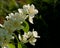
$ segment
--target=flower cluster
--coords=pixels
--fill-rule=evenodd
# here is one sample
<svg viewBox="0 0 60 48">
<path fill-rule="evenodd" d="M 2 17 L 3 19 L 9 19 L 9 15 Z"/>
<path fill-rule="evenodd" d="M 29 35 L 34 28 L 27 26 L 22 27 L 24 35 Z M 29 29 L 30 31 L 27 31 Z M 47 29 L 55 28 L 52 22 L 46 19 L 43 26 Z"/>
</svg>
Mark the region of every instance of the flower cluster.
<svg viewBox="0 0 60 48">
<path fill-rule="evenodd" d="M 21 36 L 19 33 L 18 37 L 19 35 L 19 40 L 24 43 L 25 43 L 29 42 L 30 44 L 35 45 L 35 42 L 38 40 L 35 38 L 40 38 L 40 35 L 39 37 L 37 31 L 34 31 L 34 28 L 32 32 L 30 30 L 27 34 L 26 32 Z"/>
<path fill-rule="evenodd" d="M 6 15 L 6 20 L 4 20 L 4 24 L 2 24 L 4 25 L 0 24 L 1 29 L 0 27 L 0 46 L 4 44 L 5 43 L 10 42 L 10 41 L 12 38 L 13 33 L 15 30 L 19 30 L 24 28 L 24 26 L 22 25 L 24 21 L 26 21 L 27 18 L 31 24 L 32 23 L 33 25 L 33 19 L 36 13 L 37 15 L 38 11 L 38 10 L 34 8 L 36 7 L 32 4 L 33 5 L 27 4 L 29 5 L 23 5 L 23 6 L 22 10 L 20 7 L 18 10 L 18 12 L 12 13 L 10 13 L 7 17 Z M 34 28 L 32 32 L 30 31 L 29 31 L 26 33 L 25 31 L 23 35 L 19 34 L 21 33 L 18 34 L 19 38 L 20 41 L 24 43 L 25 43 L 29 42 L 30 44 L 35 45 L 35 42 L 38 40 L 35 38 L 40 38 L 40 35 L 39 37 L 37 31 L 34 31 Z"/>
</svg>

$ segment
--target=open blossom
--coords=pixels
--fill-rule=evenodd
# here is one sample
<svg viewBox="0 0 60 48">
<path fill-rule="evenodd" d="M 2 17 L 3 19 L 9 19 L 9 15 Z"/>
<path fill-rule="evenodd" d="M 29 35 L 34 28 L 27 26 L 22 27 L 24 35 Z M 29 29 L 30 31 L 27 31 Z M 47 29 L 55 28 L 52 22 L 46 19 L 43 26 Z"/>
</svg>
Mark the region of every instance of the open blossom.
<svg viewBox="0 0 60 48">
<path fill-rule="evenodd" d="M 26 36 L 22 36 L 19 34 L 18 36 L 20 41 L 24 43 L 27 43 L 28 42 Z"/>
<path fill-rule="evenodd" d="M 34 37 L 36 38 L 40 38 L 40 35 L 39 37 L 37 31 L 34 31 L 34 28 L 32 32 Z"/>
<path fill-rule="evenodd" d="M 2 25 L 1 23 L 0 26 L 1 27 L 3 28 L 0 28 L 0 46 L 3 48 L 8 48 L 8 46 L 6 46 L 4 44 L 9 43 L 11 39 L 14 39 L 16 37 L 12 35 L 15 33 L 13 32 L 21 29 L 24 29 L 24 25 L 26 25 L 24 23 L 27 18 L 29 19 L 29 22 L 33 24 L 33 19 L 36 13 L 37 15 L 38 11 L 39 10 L 35 9 L 35 7 L 32 3 L 32 5 L 27 4 L 29 5 L 25 5 L 24 4 L 23 9 L 20 9 L 19 7 L 18 12 L 8 14 L 8 16 L 6 16 L 6 20 L 4 20 L 4 24 Z M 35 45 L 35 42 L 38 40 L 35 38 L 40 38 L 40 35 L 39 37 L 37 31 L 34 31 L 34 28 L 33 31 L 29 31 L 26 33 L 25 31 L 23 35 L 19 34 L 18 35 L 19 40 L 24 43 L 28 43 L 28 42 L 33 45 Z M 3 45 L 5 46 L 3 46 L 1 45 Z"/>
<path fill-rule="evenodd" d="M 30 44 L 35 45 L 35 42 L 38 40 L 35 38 L 40 38 L 40 35 L 39 37 L 37 31 L 32 30 L 34 31 L 31 32 L 30 30 L 27 34 L 26 31 L 22 36 L 22 38 L 20 34 L 19 33 L 19 38 L 21 42 L 25 43 L 29 42 Z"/>
<path fill-rule="evenodd" d="M 22 18 L 27 19 L 28 17 L 29 16 L 25 14 L 27 14 L 24 9 L 20 9 L 19 7 L 18 11 L 21 16 L 21 18 L 24 17 Z"/>
<path fill-rule="evenodd" d="M 29 43 L 33 45 L 35 45 L 35 42 L 38 40 L 35 38 L 40 38 L 40 35 L 39 37 L 37 31 L 33 31 L 35 30 L 33 29 L 31 38 L 29 39 Z"/>
<path fill-rule="evenodd" d="M 18 11 L 20 14 L 23 14 L 23 11 L 21 10 L 24 10 L 19 8 Z"/>
<path fill-rule="evenodd" d="M 24 27 L 21 25 L 25 20 L 25 19 L 22 14 L 21 14 L 17 12 L 14 14 L 15 13 L 10 13 L 8 17 L 7 15 L 6 18 L 8 20 L 5 20 L 3 25 L 5 26 L 5 30 L 6 29 L 10 32 L 12 32 L 16 30 L 19 30 Z"/>
<path fill-rule="evenodd" d="M 30 44 L 35 45 L 35 42 L 38 40 L 35 38 L 30 38 L 29 41 Z"/>
<path fill-rule="evenodd" d="M 10 13 L 8 17 L 7 15 L 6 18 L 7 20 L 11 18 L 13 18 L 11 17 L 15 15 L 12 13 Z"/>
<path fill-rule="evenodd" d="M 33 19 L 36 13 L 37 15 L 38 11 L 39 10 L 35 9 L 35 7 L 32 3 L 32 5 L 27 4 L 29 5 L 25 5 L 24 4 L 23 9 L 20 9 L 19 7 L 18 12 L 12 13 L 11 13 L 7 16 L 6 17 L 7 21 L 4 22 L 4 24 L 5 28 L 9 30 L 10 33 L 12 31 L 13 33 L 13 31 L 18 29 L 18 31 L 21 27 L 22 28 L 24 27 L 20 25 L 25 21 L 25 18 L 26 20 L 29 16 L 29 22 L 33 24 Z M 5 24 L 5 22 L 6 22 L 6 23 Z M 7 25 L 8 24 L 10 25 Z"/>
<path fill-rule="evenodd" d="M 38 10 L 34 8 L 36 7 L 32 4 L 33 5 L 27 4 L 29 5 L 23 5 L 23 9 L 21 9 L 19 8 L 17 13 L 13 14 L 14 13 L 10 13 L 8 17 L 7 15 L 6 18 L 7 20 L 14 17 L 18 17 L 23 20 L 28 18 L 26 17 L 29 17 L 29 22 L 33 24 L 33 19 L 36 13 L 37 15 L 38 11 Z"/>
<path fill-rule="evenodd" d="M 29 3 L 28 5 L 24 5 L 23 8 L 23 10 L 24 8 L 27 13 L 29 17 L 29 22 L 33 24 L 33 19 L 36 13 L 37 15 L 38 11 L 39 10 L 35 9 L 35 7 L 32 3 L 31 7 Z"/>
</svg>

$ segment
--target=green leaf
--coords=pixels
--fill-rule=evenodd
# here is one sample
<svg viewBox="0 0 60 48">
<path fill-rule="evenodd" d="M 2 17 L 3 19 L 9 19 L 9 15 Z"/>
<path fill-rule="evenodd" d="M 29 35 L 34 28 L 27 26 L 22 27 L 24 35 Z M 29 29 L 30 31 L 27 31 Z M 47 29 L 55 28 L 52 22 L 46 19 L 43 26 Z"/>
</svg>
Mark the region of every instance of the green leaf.
<svg viewBox="0 0 60 48">
<path fill-rule="evenodd" d="M 18 43 L 18 48 L 27 48 L 27 46 L 21 42 Z"/>
<path fill-rule="evenodd" d="M 22 46 L 20 42 L 18 44 L 18 48 L 22 48 Z"/>
<path fill-rule="evenodd" d="M 24 26 L 23 30 L 24 32 L 28 32 L 29 30 L 29 24 L 25 21 L 24 20 L 23 26 Z"/>
<path fill-rule="evenodd" d="M 11 43 L 9 43 L 8 46 L 8 48 L 16 48 L 14 47 L 16 46 Z"/>
</svg>

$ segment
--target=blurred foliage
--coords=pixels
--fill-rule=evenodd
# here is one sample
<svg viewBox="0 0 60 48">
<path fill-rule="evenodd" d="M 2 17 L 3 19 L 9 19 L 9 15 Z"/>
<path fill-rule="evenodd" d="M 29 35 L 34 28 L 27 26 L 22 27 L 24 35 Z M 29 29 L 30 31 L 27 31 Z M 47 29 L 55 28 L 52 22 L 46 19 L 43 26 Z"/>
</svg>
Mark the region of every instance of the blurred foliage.
<svg viewBox="0 0 60 48">
<path fill-rule="evenodd" d="M 17 9 L 18 7 L 18 6 L 15 0 L 0 0 L 0 16 L 5 16 L 9 13 Z"/>
<path fill-rule="evenodd" d="M 15 46 L 14 45 L 10 43 L 9 45 L 8 43 L 8 48 L 15 48 Z"/>
<path fill-rule="evenodd" d="M 48 39 L 47 39 L 47 35 L 48 35 L 48 15 L 50 17 L 50 19 L 55 19 L 56 17 L 54 18 L 54 15 L 57 16 L 59 13 L 57 9 L 59 9 L 59 8 L 57 8 L 58 4 L 60 4 L 60 1 L 59 0 L 0 0 L 0 18 L 2 17 L 4 17 L 9 14 L 8 13 L 14 12 L 17 11 L 18 8 L 21 8 L 23 4 L 24 5 L 24 4 L 34 4 L 38 10 L 40 12 L 35 16 L 35 18 L 34 18 L 34 25 L 33 25 L 29 23 L 30 26 L 32 26 L 30 27 L 30 31 L 32 29 L 35 28 L 35 30 L 37 30 L 40 34 L 39 35 L 42 36 L 42 39 L 41 40 L 42 40 L 42 42 L 47 41 Z M 40 44 L 41 43 L 40 40 L 38 42 L 40 42 L 40 43 L 37 43 L 37 45 L 38 47 L 35 47 L 35 48 L 39 48 L 40 45 L 42 45 L 42 44 Z M 44 44 L 44 47 L 43 48 L 45 48 L 45 46 L 46 44 L 45 43 L 47 43 L 47 42 L 43 43 Z M 2 19 L 0 19 L 0 23 Z M 40 44 L 39 46 L 38 44 Z M 57 9 L 56 9 L 57 8 Z M 33 47 L 32 47 L 33 48 Z"/>
</svg>

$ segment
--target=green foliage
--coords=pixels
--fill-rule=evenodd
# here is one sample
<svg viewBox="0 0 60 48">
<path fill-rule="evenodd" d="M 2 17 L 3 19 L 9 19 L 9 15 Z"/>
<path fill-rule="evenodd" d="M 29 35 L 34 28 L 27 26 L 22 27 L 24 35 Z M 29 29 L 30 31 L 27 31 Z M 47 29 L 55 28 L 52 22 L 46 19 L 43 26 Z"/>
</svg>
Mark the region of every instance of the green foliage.
<svg viewBox="0 0 60 48">
<path fill-rule="evenodd" d="M 16 10 L 18 7 L 18 5 L 16 1 L 14 0 L 0 0 L 0 16 L 6 17 L 5 16 L 9 13 L 11 13 L 11 11 Z"/>
<path fill-rule="evenodd" d="M 24 26 L 23 30 L 24 32 L 28 32 L 29 30 L 29 26 L 28 22 L 24 21 L 23 26 Z"/>
<path fill-rule="evenodd" d="M 26 48 L 28 47 L 21 42 L 18 42 L 18 48 Z"/>
<path fill-rule="evenodd" d="M 8 43 L 8 48 L 15 48 L 15 44 L 14 46 L 11 42 L 9 45 Z"/>
<path fill-rule="evenodd" d="M 22 48 L 22 46 L 20 42 L 18 44 L 18 48 Z"/>
</svg>

